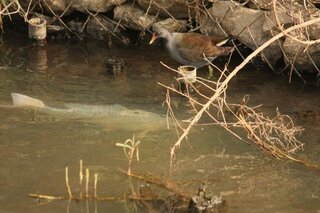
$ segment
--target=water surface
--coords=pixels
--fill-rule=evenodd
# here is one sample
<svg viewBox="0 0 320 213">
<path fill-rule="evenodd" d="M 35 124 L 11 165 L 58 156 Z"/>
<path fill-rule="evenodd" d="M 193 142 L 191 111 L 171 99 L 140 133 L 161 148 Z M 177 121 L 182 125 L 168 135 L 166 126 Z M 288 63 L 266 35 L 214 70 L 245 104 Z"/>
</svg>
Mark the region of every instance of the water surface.
<svg viewBox="0 0 320 213">
<path fill-rule="evenodd" d="M 65 166 L 69 166 L 71 186 L 75 194 L 79 189 L 78 178 L 80 158 L 84 161 L 84 166 L 99 175 L 98 196 L 120 196 L 144 183 L 121 174 L 117 168 L 127 168 L 127 161 L 121 148 L 114 145 L 135 135 L 141 141 L 140 164 L 134 162 L 133 169 L 140 172 L 153 174 L 163 177 L 167 175 L 170 148 L 177 138 L 174 130 L 157 130 L 139 135 L 139 132 L 106 126 L 102 123 L 80 119 L 63 119 L 26 109 L 6 109 L 0 110 L 0 193 L 0 212 L 146 212 L 140 206 L 132 202 L 90 202 L 89 207 L 84 203 L 63 201 L 39 202 L 28 197 L 28 193 L 36 193 L 52 195 L 67 195 L 64 177 Z M 109 50 L 100 42 L 51 41 L 44 47 L 37 47 L 19 35 L 10 35 L 5 37 L 0 50 L 0 104 L 11 104 L 10 93 L 17 92 L 41 99 L 46 103 L 59 107 L 66 103 L 92 104 L 96 105 L 121 104 L 129 108 L 136 108 L 164 115 L 167 109 L 162 106 L 167 91 L 156 83 L 160 82 L 169 85 L 175 82 L 175 74 L 162 66 L 160 60 L 174 67 L 178 65 L 170 59 L 163 50 L 157 47 L 116 47 Z M 209 180 L 209 190 L 216 195 L 221 194 L 228 203 L 227 212 L 320 212 L 320 172 L 291 162 L 273 159 L 239 141 L 219 127 L 195 128 L 189 136 L 188 142 L 184 142 L 177 154 L 174 168 L 173 177 L 188 192 L 195 192 L 203 180 Z M 277 106 L 283 112 L 290 113 L 306 111 L 320 111 L 319 89 L 303 86 L 301 82 L 288 83 L 286 79 L 267 71 L 249 67 L 236 76 L 229 87 L 229 100 L 239 100 L 245 95 L 249 94 L 252 105 L 262 104 L 264 112 L 272 114 Z M 319 165 L 320 159 L 320 125 L 319 117 L 294 116 L 295 121 L 306 128 L 300 139 L 306 144 L 303 155 Z M 105 60 L 111 57 L 119 57 L 125 59 L 125 68 L 122 74 L 113 76 L 106 74 Z M 188 116 L 188 103 L 182 98 L 175 96 L 176 111 L 182 118 Z M 205 69 L 200 75 L 206 76 Z"/>
</svg>

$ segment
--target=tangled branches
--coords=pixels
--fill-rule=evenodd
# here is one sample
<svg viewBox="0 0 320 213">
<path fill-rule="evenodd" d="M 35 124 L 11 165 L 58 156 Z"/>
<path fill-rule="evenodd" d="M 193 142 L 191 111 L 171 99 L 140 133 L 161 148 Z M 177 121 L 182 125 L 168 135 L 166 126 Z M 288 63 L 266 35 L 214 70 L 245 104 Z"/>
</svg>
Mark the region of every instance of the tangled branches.
<svg viewBox="0 0 320 213">
<path fill-rule="evenodd" d="M 173 87 L 169 87 L 160 83 L 163 86 L 169 90 L 182 95 L 186 97 L 195 110 L 195 114 L 190 120 L 189 125 L 185 128 L 181 128 L 182 134 L 171 148 L 170 157 L 170 166 L 169 170 L 172 171 L 172 167 L 175 155 L 176 149 L 179 148 L 182 142 L 187 136 L 192 127 L 197 124 L 202 116 L 206 114 L 213 120 L 215 124 L 218 124 L 237 137 L 243 140 L 240 136 L 233 131 L 229 126 L 241 127 L 246 130 L 249 139 L 262 150 L 278 158 L 284 158 L 298 162 L 308 166 L 312 166 L 308 162 L 295 158 L 291 154 L 303 148 L 303 144 L 296 139 L 296 135 L 302 131 L 302 128 L 294 126 L 292 121 L 286 122 L 288 117 L 278 114 L 275 118 L 271 119 L 255 111 L 255 108 L 251 108 L 247 105 L 240 107 L 240 114 L 233 110 L 234 117 L 239 121 L 233 122 L 228 122 L 224 112 L 225 106 L 228 109 L 232 109 L 232 105 L 229 105 L 226 100 L 226 93 L 228 84 L 231 80 L 249 61 L 272 43 L 291 31 L 308 26 L 320 20 L 320 18 L 316 18 L 291 27 L 276 35 L 259 47 L 239 64 L 234 70 L 227 75 L 227 69 L 220 70 L 221 74 L 219 79 L 215 82 L 204 79 L 198 78 L 196 82 L 212 92 L 211 96 L 206 95 L 193 86 L 193 88 L 198 95 L 205 99 L 205 103 L 201 103 L 188 94 L 183 93 Z M 209 109 L 211 109 L 215 107 L 223 119 L 223 122 L 219 121 Z M 198 111 L 196 107 L 200 108 Z"/>
<path fill-rule="evenodd" d="M 302 160 L 298 159 L 292 156 L 302 150 L 304 144 L 297 139 L 303 130 L 301 126 L 295 126 L 291 118 L 287 115 L 282 115 L 277 109 L 275 116 L 271 118 L 262 113 L 259 106 L 248 106 L 248 97 L 243 98 L 242 103 L 236 104 L 232 103 L 228 103 L 226 90 L 227 85 L 221 88 L 221 86 L 229 76 L 226 76 L 226 70 L 221 71 L 221 76 L 218 81 L 212 81 L 200 78 L 197 79 L 197 86 L 191 85 L 196 94 L 184 93 L 172 86 L 171 87 L 161 84 L 168 90 L 168 94 L 171 92 L 177 93 L 183 96 L 187 99 L 194 111 L 194 115 L 188 120 L 188 125 L 185 129 L 180 123 L 174 125 L 182 132 L 180 137 L 171 148 L 170 163 L 170 171 L 172 170 L 172 166 L 177 148 L 179 148 L 184 138 L 186 138 L 191 128 L 197 125 L 218 125 L 222 127 L 227 131 L 241 140 L 258 149 L 279 159 L 285 159 L 304 164 L 308 166 L 313 166 Z M 167 96 L 168 111 L 170 115 L 174 115 L 170 102 L 170 95 Z M 236 129 L 243 129 L 247 136 L 247 139 L 242 136 Z M 209 117 L 210 121 L 203 123 L 201 119 L 204 116 Z M 208 90 L 215 94 L 211 97 L 206 95 Z"/>
<path fill-rule="evenodd" d="M 225 106 L 229 107 L 230 111 L 236 120 L 232 125 L 234 127 L 238 127 L 246 130 L 248 138 L 255 143 L 255 145 L 263 151 L 266 151 L 275 157 L 280 159 L 283 158 L 290 158 L 288 154 L 293 154 L 302 149 L 304 144 L 297 140 L 296 136 L 300 135 L 303 130 L 303 128 L 299 126 L 295 126 L 291 118 L 287 115 L 282 115 L 277 108 L 276 112 L 276 116 L 272 118 L 267 117 L 261 112 L 257 112 L 258 107 L 249 107 L 247 104 L 247 100 L 245 97 L 242 104 L 227 104 L 225 101 Z"/>
</svg>

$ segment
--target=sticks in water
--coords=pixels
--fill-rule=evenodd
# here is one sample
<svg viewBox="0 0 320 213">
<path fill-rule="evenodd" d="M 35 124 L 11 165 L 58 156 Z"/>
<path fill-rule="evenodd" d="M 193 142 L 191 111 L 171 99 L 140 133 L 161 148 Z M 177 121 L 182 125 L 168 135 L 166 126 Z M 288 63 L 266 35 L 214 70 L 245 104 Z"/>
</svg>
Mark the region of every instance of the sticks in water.
<svg viewBox="0 0 320 213">
<path fill-rule="evenodd" d="M 69 169 L 67 166 L 65 169 L 65 179 L 68 196 L 59 196 L 49 195 L 34 193 L 29 193 L 28 196 L 39 200 L 43 199 L 48 200 L 67 200 L 72 201 L 70 200 L 79 201 L 87 201 L 91 200 L 100 201 L 114 201 L 118 200 L 122 201 L 127 200 L 137 200 L 135 201 L 144 200 L 153 200 L 153 198 L 145 197 L 141 197 L 134 194 L 115 197 L 109 196 L 103 197 L 99 197 L 97 193 L 98 179 L 98 174 L 94 172 L 93 185 L 93 195 L 90 195 L 89 187 L 90 179 L 90 171 L 87 167 L 86 169 L 85 182 L 85 196 L 83 196 L 83 181 L 84 177 L 83 172 L 83 162 L 84 161 L 80 160 L 79 182 L 80 188 L 79 197 L 75 196 L 72 192 L 72 189 L 69 180 Z"/>
</svg>

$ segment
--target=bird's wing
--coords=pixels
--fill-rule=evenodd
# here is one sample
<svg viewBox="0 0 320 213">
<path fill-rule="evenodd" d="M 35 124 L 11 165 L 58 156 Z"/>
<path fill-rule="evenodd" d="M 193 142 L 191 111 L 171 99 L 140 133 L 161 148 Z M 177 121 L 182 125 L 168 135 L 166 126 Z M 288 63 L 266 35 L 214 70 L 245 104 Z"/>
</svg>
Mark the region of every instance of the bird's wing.
<svg viewBox="0 0 320 213">
<path fill-rule="evenodd" d="M 203 54 L 207 57 L 215 57 L 221 55 L 226 55 L 230 53 L 229 49 L 224 48 L 226 47 L 221 47 L 215 46 L 210 37 L 204 36 L 200 34 L 192 33 L 187 33 L 182 36 L 179 43 L 178 41 L 176 44 L 176 49 L 182 58 L 186 59 L 186 60 L 194 62 L 199 61 L 204 59 Z"/>
<path fill-rule="evenodd" d="M 214 37 L 210 37 L 211 42 L 215 45 L 227 39 L 227 37 L 221 36 L 216 36 Z"/>
</svg>

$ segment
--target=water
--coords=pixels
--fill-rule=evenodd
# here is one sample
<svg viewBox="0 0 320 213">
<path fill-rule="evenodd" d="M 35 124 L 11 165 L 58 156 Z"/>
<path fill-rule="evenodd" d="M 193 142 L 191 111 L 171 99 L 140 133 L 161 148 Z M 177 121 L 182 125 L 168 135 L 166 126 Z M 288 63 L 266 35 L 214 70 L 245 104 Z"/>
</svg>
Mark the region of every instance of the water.
<svg viewBox="0 0 320 213">
<path fill-rule="evenodd" d="M 102 123 L 80 119 L 63 119 L 26 109 L 1 109 L 0 114 L 0 193 L 0 212 L 146 212 L 138 204 L 128 201 L 83 203 L 63 201 L 40 202 L 28 197 L 29 192 L 50 195 L 67 195 L 64 176 L 65 166 L 69 167 L 70 182 L 74 195 L 79 189 L 79 160 L 83 159 L 85 168 L 89 168 L 92 173 L 99 173 L 98 196 L 121 196 L 136 187 L 144 183 L 128 177 L 119 172 L 118 168 L 127 169 L 127 161 L 122 149 L 114 145 L 122 142 L 136 134 L 136 138 L 141 141 L 140 156 L 140 164 L 134 161 L 133 166 L 134 171 L 153 174 L 163 177 L 167 175 L 170 148 L 177 138 L 173 130 L 158 130 L 142 133 L 106 126 Z M 54 106 L 61 107 L 65 103 L 92 104 L 96 105 L 121 104 L 129 108 L 137 108 L 164 115 L 167 110 L 161 106 L 167 91 L 156 83 L 160 82 L 169 85 L 174 82 L 174 74 L 159 64 L 160 60 L 173 66 L 178 66 L 158 47 L 119 47 L 109 50 L 101 43 L 90 42 L 84 43 L 72 41 L 50 41 L 45 48 L 36 47 L 19 35 L 11 35 L 4 38 L 0 51 L 0 104 L 11 104 L 10 93 L 17 92 L 38 98 Z M 291 162 L 272 159 L 233 137 L 219 127 L 206 127 L 193 130 L 188 139 L 178 151 L 174 168 L 173 177 L 186 191 L 195 193 L 203 179 L 209 180 L 209 190 L 216 195 L 221 194 L 228 203 L 227 212 L 320 212 L 320 172 Z M 306 111 L 319 111 L 319 89 L 303 86 L 298 82 L 288 84 L 287 80 L 268 72 L 249 67 L 236 76 L 229 87 L 229 100 L 240 100 L 244 95 L 249 94 L 252 105 L 263 104 L 263 110 L 271 115 L 277 106 L 283 112 L 290 113 Z M 306 144 L 303 154 L 318 165 L 320 161 L 320 128 L 319 117 L 294 116 L 295 121 L 306 128 L 300 139 Z M 111 76 L 105 74 L 105 60 L 111 57 L 119 57 L 125 60 L 125 69 L 122 75 Z M 174 101 L 177 107 L 177 112 L 181 118 L 188 116 L 188 103 L 176 95 Z"/>
</svg>

